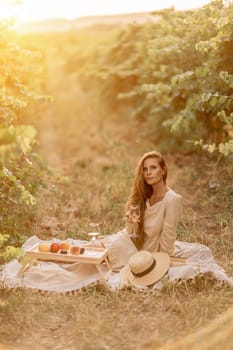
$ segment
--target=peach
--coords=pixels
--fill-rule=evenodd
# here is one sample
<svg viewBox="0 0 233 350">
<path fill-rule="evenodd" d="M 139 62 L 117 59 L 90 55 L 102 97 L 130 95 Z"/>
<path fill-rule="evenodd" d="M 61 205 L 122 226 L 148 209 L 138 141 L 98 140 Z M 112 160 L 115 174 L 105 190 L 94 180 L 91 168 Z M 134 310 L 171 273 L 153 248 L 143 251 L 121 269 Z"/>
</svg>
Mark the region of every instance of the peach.
<svg viewBox="0 0 233 350">
<path fill-rule="evenodd" d="M 51 244 L 50 248 L 50 252 L 55 253 L 57 253 L 60 249 L 60 244 L 55 242 Z"/>
</svg>

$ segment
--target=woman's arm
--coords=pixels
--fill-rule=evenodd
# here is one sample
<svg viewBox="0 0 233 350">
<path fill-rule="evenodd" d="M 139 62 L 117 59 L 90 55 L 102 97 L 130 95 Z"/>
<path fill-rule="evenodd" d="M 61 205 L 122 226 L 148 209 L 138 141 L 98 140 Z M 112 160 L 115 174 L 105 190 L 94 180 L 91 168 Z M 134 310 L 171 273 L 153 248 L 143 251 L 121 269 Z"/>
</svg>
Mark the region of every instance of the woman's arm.
<svg viewBox="0 0 233 350">
<path fill-rule="evenodd" d="M 172 255 L 174 250 L 174 243 L 176 239 L 176 232 L 179 221 L 181 217 L 182 209 L 182 198 L 180 195 L 176 195 L 169 198 L 166 204 L 164 221 L 162 230 L 160 238 L 160 244 L 159 251 L 166 252 L 170 255 Z"/>
</svg>

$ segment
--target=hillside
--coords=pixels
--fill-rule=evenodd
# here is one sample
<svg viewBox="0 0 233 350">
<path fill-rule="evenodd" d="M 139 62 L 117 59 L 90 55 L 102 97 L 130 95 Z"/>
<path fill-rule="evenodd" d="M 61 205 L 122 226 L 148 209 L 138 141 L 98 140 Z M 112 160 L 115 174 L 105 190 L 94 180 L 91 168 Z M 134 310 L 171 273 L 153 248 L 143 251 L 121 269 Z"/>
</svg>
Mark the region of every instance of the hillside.
<svg viewBox="0 0 233 350">
<path fill-rule="evenodd" d="M 23 33 L 30 32 L 61 32 L 84 28 L 93 26 L 98 25 L 112 26 L 113 25 L 123 25 L 134 22 L 139 23 L 144 23 L 148 21 L 157 21 L 159 16 L 154 16 L 150 13 L 132 13 L 130 14 L 113 15 L 99 16 L 93 16 L 81 17 L 74 19 L 70 20 L 64 19 L 53 19 L 41 21 L 29 22 L 22 23 L 17 25 L 17 30 Z"/>
</svg>

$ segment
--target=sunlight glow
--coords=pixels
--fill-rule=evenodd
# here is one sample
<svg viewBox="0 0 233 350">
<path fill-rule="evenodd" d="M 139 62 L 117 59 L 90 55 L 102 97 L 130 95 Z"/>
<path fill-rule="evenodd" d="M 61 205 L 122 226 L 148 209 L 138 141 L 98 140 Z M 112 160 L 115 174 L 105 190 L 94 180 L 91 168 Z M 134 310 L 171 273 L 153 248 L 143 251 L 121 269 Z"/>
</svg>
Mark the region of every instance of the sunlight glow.
<svg viewBox="0 0 233 350">
<path fill-rule="evenodd" d="M 71 19 L 86 16 L 94 16 L 129 13 L 146 12 L 166 8 L 173 6 L 177 9 L 188 9 L 200 7 L 210 2 L 206 0 L 164 0 L 159 2 L 154 0 L 76 0 L 29 0 L 15 1 L 7 0 L 3 1 L 0 0 L 0 19 L 6 19 L 10 17 L 15 17 L 20 22 L 41 20 L 55 18 L 60 18 Z"/>
</svg>

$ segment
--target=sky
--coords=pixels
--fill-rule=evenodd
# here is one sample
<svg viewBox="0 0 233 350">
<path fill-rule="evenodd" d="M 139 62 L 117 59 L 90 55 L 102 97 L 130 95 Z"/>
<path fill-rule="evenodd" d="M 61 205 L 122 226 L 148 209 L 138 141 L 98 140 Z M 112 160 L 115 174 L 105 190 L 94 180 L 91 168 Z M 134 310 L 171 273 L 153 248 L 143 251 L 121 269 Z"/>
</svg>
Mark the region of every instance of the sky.
<svg viewBox="0 0 233 350">
<path fill-rule="evenodd" d="M 19 1 L 11 0 L 0 0 L 0 19 L 15 17 L 19 22 L 39 20 L 54 18 L 64 18 L 69 19 L 86 16 L 105 15 L 129 13 L 142 12 L 146 12 L 166 8 L 173 6 L 177 9 L 191 9 L 200 7 L 210 2 L 210 0 L 129 0 L 22 0 L 21 4 L 13 5 L 13 3 L 17 3 Z"/>
</svg>

